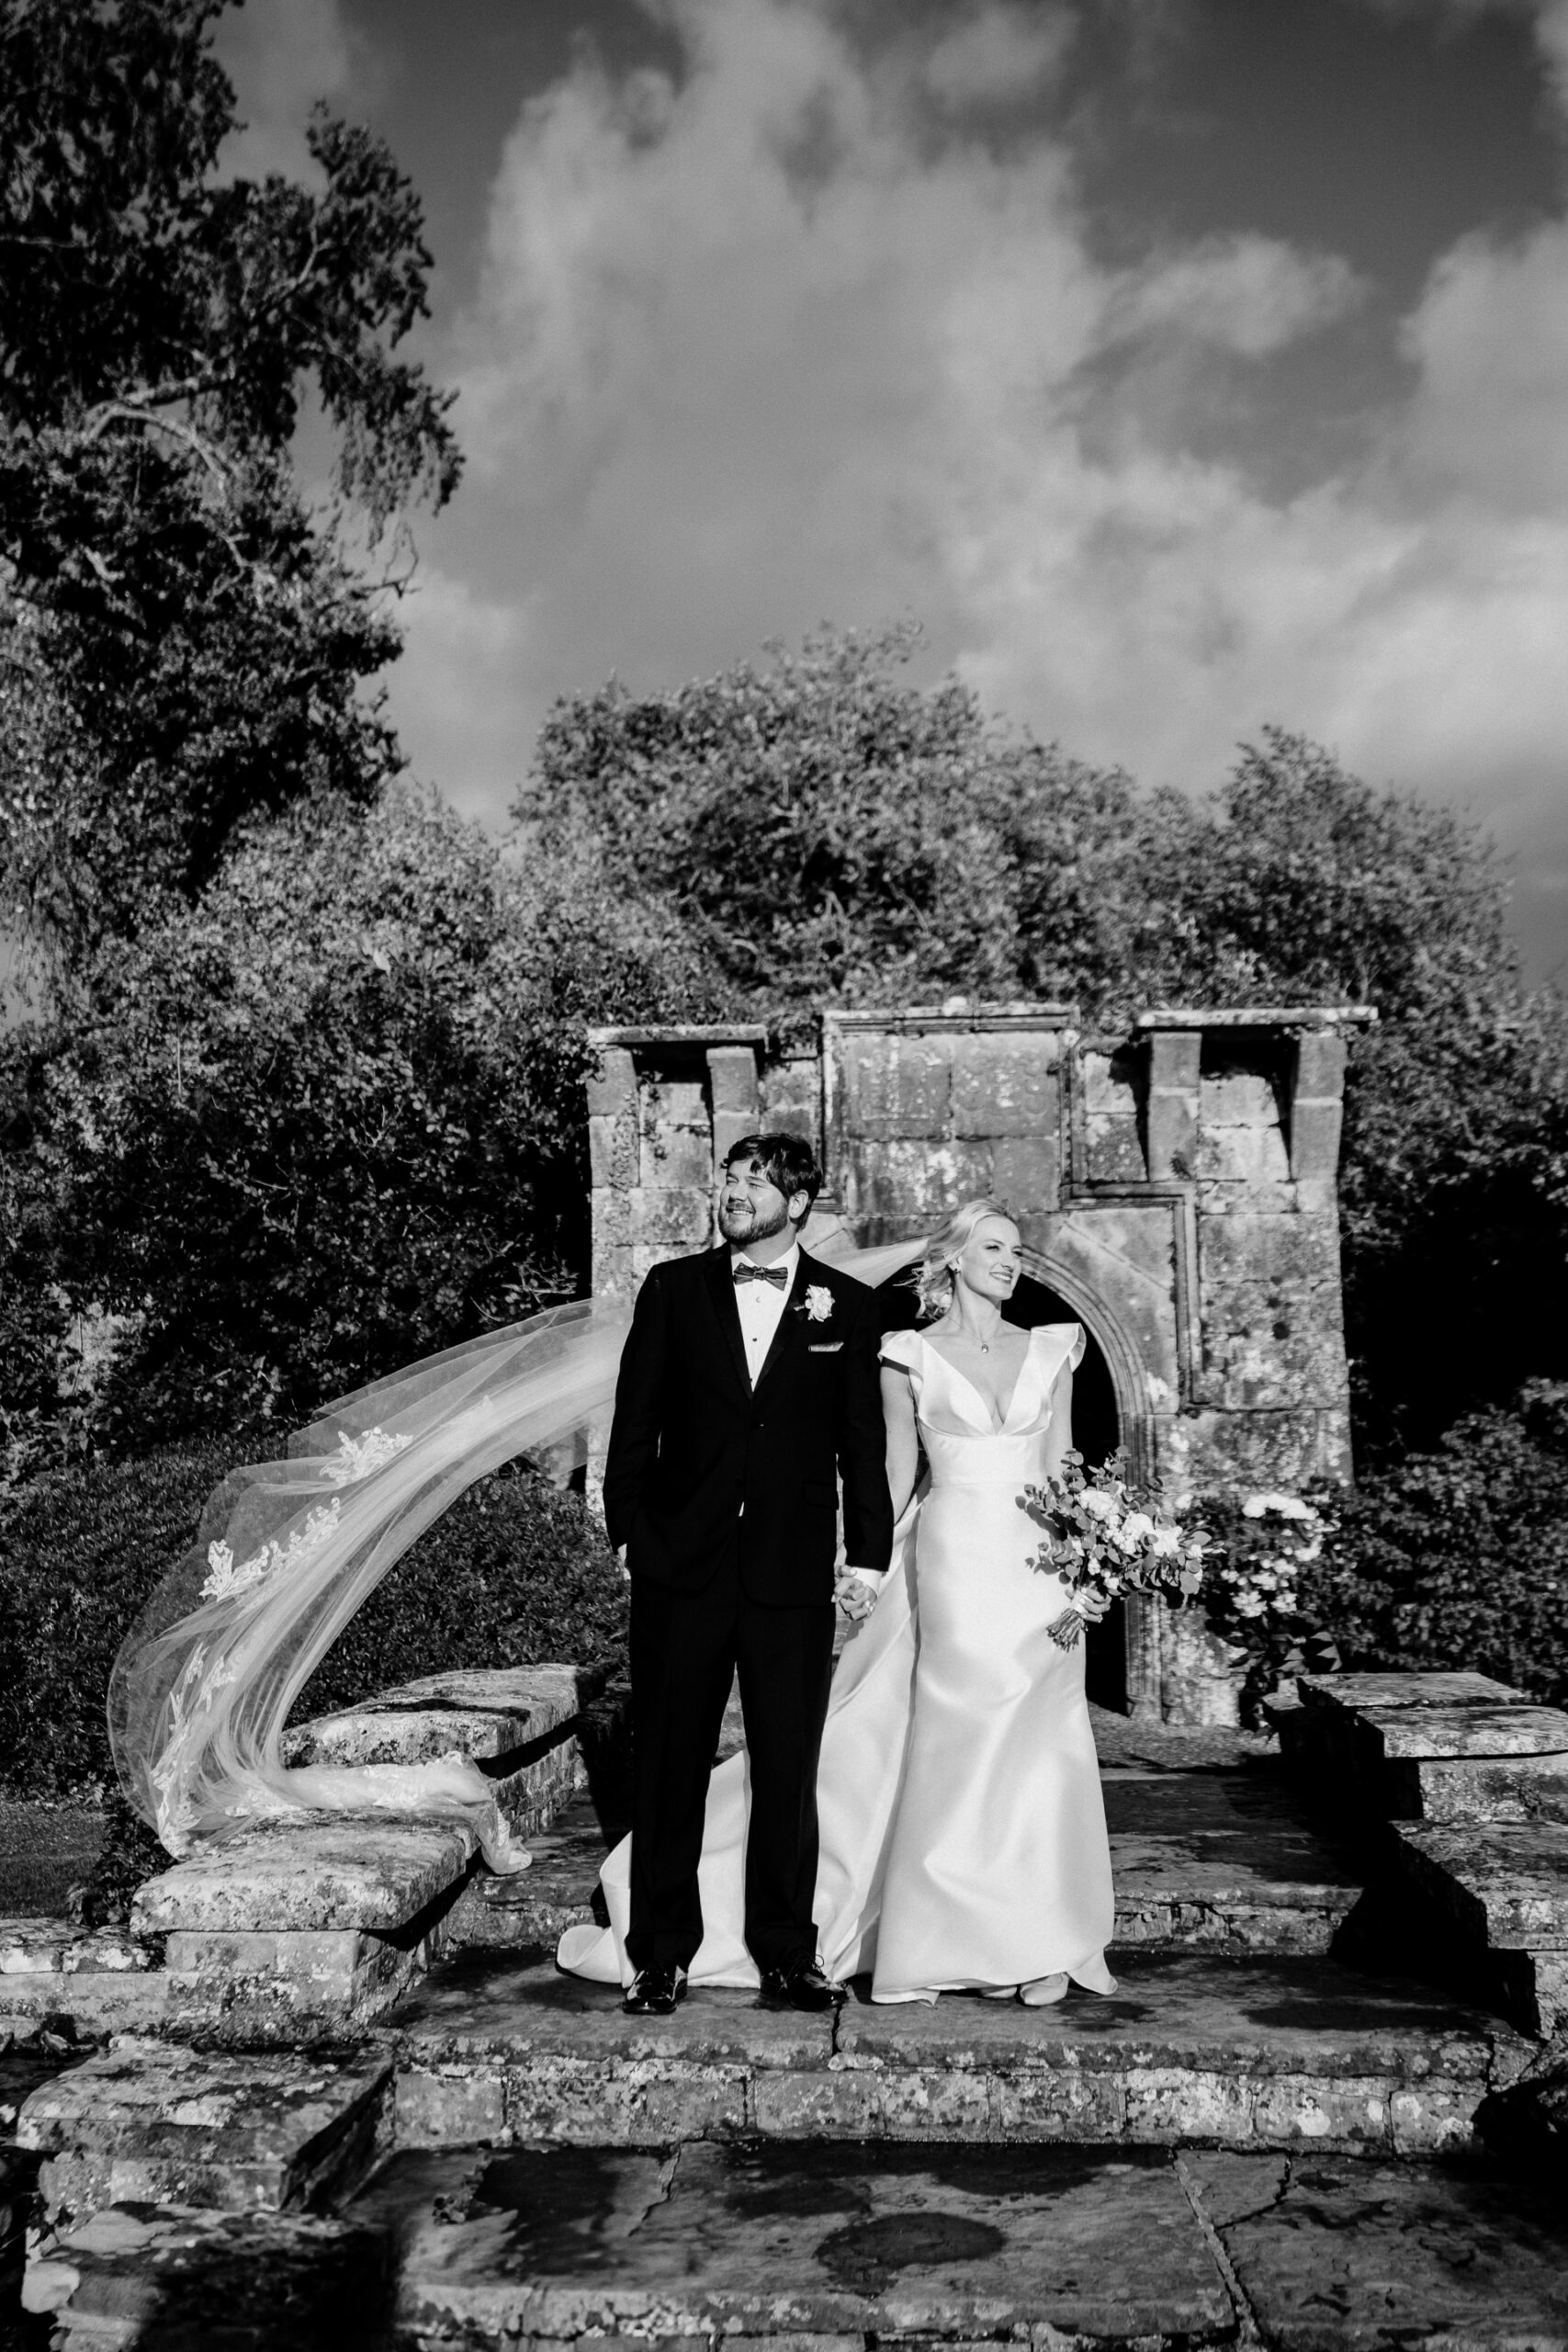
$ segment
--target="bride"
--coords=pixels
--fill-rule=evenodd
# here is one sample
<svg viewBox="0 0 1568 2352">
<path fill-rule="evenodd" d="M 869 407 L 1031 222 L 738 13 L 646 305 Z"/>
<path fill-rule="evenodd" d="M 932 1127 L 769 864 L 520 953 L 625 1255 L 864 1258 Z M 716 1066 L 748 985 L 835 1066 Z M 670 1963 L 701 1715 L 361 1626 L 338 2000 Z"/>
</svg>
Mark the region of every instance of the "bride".
<svg viewBox="0 0 1568 2352">
<path fill-rule="evenodd" d="M 1060 1579 L 1033 1566 L 1039 1532 L 1019 1507 L 1023 1487 L 1057 1470 L 1070 1443 L 1072 1374 L 1085 1345 L 1077 1323 L 1021 1331 L 1001 1319 L 1022 1270 L 1019 1228 L 998 1204 L 978 1199 L 960 1209 L 927 1246 L 915 1280 L 928 1331 L 887 1333 L 881 1353 L 889 1479 L 899 1525 L 892 1566 L 874 1592 L 869 1577 L 844 1578 L 839 1598 L 864 1624 L 838 1661 L 817 1783 L 821 1839 L 815 1911 L 826 1973 L 838 1979 L 871 1971 L 874 2002 L 933 2001 L 942 1991 L 969 1990 L 1040 2006 L 1062 1999 L 1071 1981 L 1105 1995 L 1116 1990 L 1102 1956 L 1114 1919 L 1109 1847 L 1085 1690 L 1083 1645 L 1061 1648 L 1050 1632 L 1070 1603 Z M 759 1974 L 742 1937 L 747 1759 L 739 1754 L 711 1775 L 699 1877 L 705 1936 L 689 1972 L 691 1984 L 756 1985 Z M 557 1954 L 563 1970 L 603 1982 L 628 1984 L 629 1840 L 621 1842 L 601 1872 L 610 1927 L 569 1928 Z"/>
</svg>

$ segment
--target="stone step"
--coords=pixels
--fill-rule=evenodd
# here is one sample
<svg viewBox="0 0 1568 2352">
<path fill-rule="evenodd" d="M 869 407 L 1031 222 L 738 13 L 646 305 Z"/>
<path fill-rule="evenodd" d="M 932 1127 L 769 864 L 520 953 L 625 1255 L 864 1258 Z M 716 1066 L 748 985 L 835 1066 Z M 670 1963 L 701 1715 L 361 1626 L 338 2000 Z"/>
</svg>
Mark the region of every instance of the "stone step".
<svg viewBox="0 0 1568 2352">
<path fill-rule="evenodd" d="M 51 2352 L 387 2352 L 389 2288 L 387 2233 L 366 2224 L 292 2212 L 245 2212 L 183 2207 L 165 2201 L 156 2211 L 142 2203 L 103 2210 L 62 2234 L 49 2233 L 35 2250 L 22 2284 L 23 2309 L 51 2323 Z"/>
<path fill-rule="evenodd" d="M 172 2203 L 240 2211 L 279 2211 L 350 2192 L 381 2153 L 392 2068 L 380 2052 L 344 2059 L 206 2051 L 128 2036 L 32 2091 L 21 2104 L 15 2134 L 18 2147 L 43 2154 L 39 2184 L 46 2212 L 54 2227 L 72 2226 L 108 2205 Z"/>
<path fill-rule="evenodd" d="M 384 2229 L 395 2245 L 397 2340 L 410 2346 L 518 2347 L 721 2344 L 730 2352 L 849 2352 L 991 2344 L 1169 2352 L 1265 2342 L 1285 2352 L 1362 2352 L 1362 2346 L 1429 2343 L 1488 2352 L 1559 2352 L 1568 2338 L 1568 2223 L 1553 2193 L 1479 2170 L 1351 2158 L 1141 2149 L 803 2146 L 757 2143 L 640 2151 L 598 2148 L 398 2154 L 349 2207 L 350 2219 Z"/>
<path fill-rule="evenodd" d="M 1359 2150 L 1404 2154 L 1467 2143 L 1478 2105 L 1527 2064 L 1533 2047 L 1508 2027 L 1419 1984 L 1357 1975 L 1321 1958 L 1131 1951 L 1116 1955 L 1120 1995 L 1105 2001 L 1076 1991 L 1061 2007 L 1035 2011 L 967 1996 L 889 2009 L 853 1996 L 838 2021 L 767 2010 L 746 1993 L 696 1992 L 670 2020 L 626 2018 L 613 1990 L 487 1955 L 467 1955 L 427 1982 L 376 2038 L 396 2061 L 395 2140 L 403 2148 L 518 2142 L 659 2146 L 684 2138 L 1111 2142 Z"/>
<path fill-rule="evenodd" d="M 1400 1823 L 1392 1828 L 1392 1878 L 1413 1907 L 1412 1933 L 1429 1929 L 1430 1949 L 1446 1956 L 1450 1976 L 1472 1984 L 1522 2030 L 1550 2038 L 1568 2018 L 1568 1825 L 1556 1823 L 1441 1825 Z"/>
<path fill-rule="evenodd" d="M 399 2158 L 353 2206 L 354 2216 L 386 2220 L 399 2239 L 396 2324 L 404 2342 L 479 2346 L 597 2338 L 723 2343 L 728 2352 L 769 2341 L 790 2352 L 852 2352 L 894 2341 L 1213 2346 L 1234 2340 L 1237 2318 L 1225 2282 L 1172 2162 L 1145 2151 L 856 2149 L 686 2144 L 672 2151 L 524 2150 L 471 2160 Z"/>
<path fill-rule="evenodd" d="M 1314 1826 L 1275 1772 L 1167 1773 L 1112 1769 L 1102 1775 L 1116 1894 L 1116 1939 L 1119 1944 L 1324 1954 L 1360 1894 L 1364 1877 L 1359 1859 Z M 597 1875 L 607 1842 L 587 1794 L 564 1810 L 545 1835 L 530 1840 L 534 1868 L 517 1879 L 474 1876 L 448 1924 L 451 1946 L 548 1952 L 565 1928 L 594 1918 Z"/>
<path fill-rule="evenodd" d="M 28 2032 L 32 2023 L 66 2015 L 81 2028 L 101 2031 L 151 2029 L 166 2012 L 168 1981 L 158 1965 L 158 1951 L 121 1928 L 85 1929 L 66 1918 L 29 1917 L 0 1919 L 0 2032 Z"/>
<path fill-rule="evenodd" d="M 355 1706 L 297 1726 L 286 1736 L 286 1756 L 291 1765 L 420 1764 L 454 1753 L 469 1758 L 496 1786 L 497 1802 L 522 1837 L 542 1827 L 587 1778 L 578 1732 L 583 1707 L 597 1694 L 604 1677 L 572 1665 L 555 1663 L 516 1668 L 464 1670 L 421 1679 L 391 1689 Z"/>
</svg>

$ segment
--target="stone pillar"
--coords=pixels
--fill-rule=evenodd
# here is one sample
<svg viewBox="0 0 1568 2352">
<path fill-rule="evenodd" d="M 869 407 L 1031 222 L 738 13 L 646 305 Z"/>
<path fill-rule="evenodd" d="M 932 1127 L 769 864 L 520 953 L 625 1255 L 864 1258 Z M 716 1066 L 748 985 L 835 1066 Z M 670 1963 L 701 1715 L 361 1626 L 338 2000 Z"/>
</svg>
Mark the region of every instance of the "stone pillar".
<svg viewBox="0 0 1568 2352">
<path fill-rule="evenodd" d="M 637 1078 L 631 1052 L 624 1047 L 605 1046 L 600 1048 L 600 1074 L 588 1080 L 592 1227 L 592 1288 L 595 1295 L 624 1295 L 634 1287 L 632 1269 L 632 1199 L 640 1178 Z"/>
<path fill-rule="evenodd" d="M 1305 1031 L 1296 1036 L 1290 1105 L 1290 1174 L 1298 1182 L 1336 1182 L 1343 1118 L 1343 1090 L 1348 1054 L 1345 1035 L 1337 1031 Z"/>
<path fill-rule="evenodd" d="M 756 1052 L 750 1046 L 709 1046 L 707 1059 L 712 1111 L 712 1162 L 715 1182 L 723 1168 L 728 1151 L 740 1137 L 760 1128 L 761 1104 Z"/>
<path fill-rule="evenodd" d="M 1196 1171 L 1200 1099 L 1201 1031 L 1156 1031 L 1150 1035 L 1146 1126 L 1147 1173 L 1150 1181 L 1192 1181 Z"/>
</svg>

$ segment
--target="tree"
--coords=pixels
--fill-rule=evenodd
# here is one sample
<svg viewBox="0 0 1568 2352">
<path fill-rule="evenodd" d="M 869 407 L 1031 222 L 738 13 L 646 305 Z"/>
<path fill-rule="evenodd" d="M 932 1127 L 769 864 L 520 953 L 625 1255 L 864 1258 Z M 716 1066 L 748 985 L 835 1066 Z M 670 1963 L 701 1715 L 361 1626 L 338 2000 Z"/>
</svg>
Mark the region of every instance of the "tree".
<svg viewBox="0 0 1568 2352">
<path fill-rule="evenodd" d="M 813 1002 L 908 1003 L 947 995 L 1067 997 L 1096 1024 L 1115 1026 L 1141 1004 L 1372 1001 L 1382 1017 L 1352 1058 L 1342 1170 L 1347 1303 L 1360 1444 L 1370 1455 L 1431 1440 L 1462 1410 L 1510 1394 L 1524 1376 L 1568 1374 L 1568 1032 L 1559 1000 L 1523 993 L 1506 933 L 1505 882 L 1487 842 L 1452 812 L 1369 786 L 1307 738 L 1267 728 L 1209 799 L 1151 792 L 987 724 L 973 696 L 953 684 L 924 695 L 896 677 L 913 639 L 901 630 L 878 639 L 821 635 L 764 672 L 748 665 L 672 692 L 635 698 L 615 684 L 556 707 L 517 812 L 530 838 L 592 840 L 609 875 L 656 888 L 737 1001 L 765 1016 L 794 1019 Z"/>
<path fill-rule="evenodd" d="M 449 496 L 460 468 L 444 395 L 395 350 L 424 310 L 428 267 L 417 198 L 381 142 L 318 111 L 309 135 L 321 187 L 220 177 L 220 149 L 234 123 L 234 94 L 210 51 L 210 27 L 226 0 L 0 0 L 0 854 L 13 906 L 78 967 L 105 935 L 130 936 L 173 896 L 190 899 L 214 872 L 237 824 L 321 790 L 365 803 L 399 763 L 390 729 L 360 688 L 398 650 L 386 597 L 393 569 L 371 576 L 351 560 L 344 528 L 353 509 L 374 548 L 409 500 Z M 335 443 L 333 503 L 313 512 L 297 481 L 290 448 L 308 399 Z"/>
<path fill-rule="evenodd" d="M 194 910 L 176 909 L 119 956 L 69 1035 L 16 1032 L 0 1050 L 0 1113 L 9 1114 L 7 1166 L 26 1202 L 0 1271 L 0 1290 L 51 1295 L 124 1319 L 110 1370 L 87 1410 L 92 1442 L 121 1449 L 267 1418 L 291 1424 L 321 1398 L 579 1289 L 588 1186 L 581 1104 L 588 1020 L 702 1013 L 708 1000 L 640 926 L 637 903 L 606 898 L 581 870 L 508 865 L 478 829 L 400 783 L 367 811 L 318 800 L 251 830 Z M 17 1374 L 37 1364 L 17 1336 Z"/>
<path fill-rule="evenodd" d="M 987 725 L 973 695 L 955 684 L 925 695 L 897 678 L 918 633 L 901 628 L 875 637 L 823 633 L 763 671 L 748 664 L 668 693 L 635 697 L 617 683 L 555 706 L 541 733 L 533 775 L 516 806 L 525 834 L 557 851 L 570 840 L 592 840 L 610 877 L 660 896 L 736 1001 L 784 1014 L 827 1001 L 930 1001 L 956 989 L 989 995 L 1102 993 L 1126 962 L 1131 910 L 1123 839 L 1136 825 L 1131 784 Z"/>
</svg>

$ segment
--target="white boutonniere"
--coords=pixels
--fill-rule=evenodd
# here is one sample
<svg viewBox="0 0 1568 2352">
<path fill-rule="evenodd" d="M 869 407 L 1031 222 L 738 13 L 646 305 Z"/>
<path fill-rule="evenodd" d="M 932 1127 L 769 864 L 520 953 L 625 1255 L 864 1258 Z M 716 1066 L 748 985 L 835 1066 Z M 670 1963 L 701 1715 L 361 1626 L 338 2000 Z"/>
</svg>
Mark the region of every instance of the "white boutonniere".
<svg viewBox="0 0 1568 2352">
<path fill-rule="evenodd" d="M 810 1285 L 805 1293 L 805 1309 L 807 1318 L 816 1324 L 828 1320 L 833 1310 L 833 1295 L 829 1289 L 821 1285 Z"/>
</svg>

